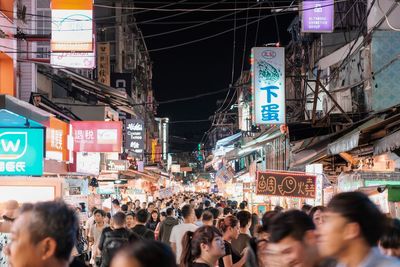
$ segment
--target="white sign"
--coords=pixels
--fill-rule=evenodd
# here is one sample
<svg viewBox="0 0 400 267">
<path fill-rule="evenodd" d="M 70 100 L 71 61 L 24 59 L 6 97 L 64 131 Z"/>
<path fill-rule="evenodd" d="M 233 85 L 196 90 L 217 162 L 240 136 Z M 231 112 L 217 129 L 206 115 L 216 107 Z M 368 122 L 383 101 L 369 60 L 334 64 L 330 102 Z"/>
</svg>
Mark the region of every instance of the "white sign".
<svg viewBox="0 0 400 267">
<path fill-rule="evenodd" d="M 254 122 L 257 124 L 285 124 L 286 120 L 285 99 L 285 53 L 284 48 L 276 47 L 256 47 L 252 49 L 252 84 L 253 92 L 254 114 Z"/>
<path fill-rule="evenodd" d="M 95 153 L 77 152 L 76 168 L 78 173 L 82 173 L 94 175 L 99 175 L 100 171 L 100 153 Z"/>
<path fill-rule="evenodd" d="M 95 67 L 95 53 L 93 52 L 91 53 L 51 53 L 51 57 L 50 60 L 52 67 L 57 68 L 65 68 L 88 69 L 94 69 Z"/>
</svg>

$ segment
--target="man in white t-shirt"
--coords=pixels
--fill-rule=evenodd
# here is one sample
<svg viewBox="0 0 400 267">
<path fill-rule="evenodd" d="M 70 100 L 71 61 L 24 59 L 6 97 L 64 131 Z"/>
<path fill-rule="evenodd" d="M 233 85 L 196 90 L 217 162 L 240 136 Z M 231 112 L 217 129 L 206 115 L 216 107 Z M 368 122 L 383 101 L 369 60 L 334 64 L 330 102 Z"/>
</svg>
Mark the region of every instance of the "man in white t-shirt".
<svg viewBox="0 0 400 267">
<path fill-rule="evenodd" d="M 170 238 L 170 241 L 172 249 L 175 253 L 177 262 L 178 265 L 180 263 L 180 259 L 182 251 L 182 239 L 184 235 L 187 231 L 191 231 L 193 232 L 199 227 L 194 224 L 195 220 L 195 213 L 193 208 L 189 205 L 186 205 L 182 207 L 182 214 L 184 221 L 182 224 L 177 225 L 173 227 Z"/>
</svg>

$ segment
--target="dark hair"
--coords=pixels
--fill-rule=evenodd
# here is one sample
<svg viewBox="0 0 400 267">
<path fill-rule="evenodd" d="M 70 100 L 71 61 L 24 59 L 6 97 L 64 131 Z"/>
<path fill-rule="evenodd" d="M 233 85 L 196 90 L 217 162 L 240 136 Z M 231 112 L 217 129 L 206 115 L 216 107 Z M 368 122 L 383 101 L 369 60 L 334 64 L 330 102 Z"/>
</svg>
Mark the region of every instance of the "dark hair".
<svg viewBox="0 0 400 267">
<path fill-rule="evenodd" d="M 35 244 L 48 237 L 54 239 L 57 244 L 55 252 L 55 257 L 62 260 L 69 260 L 71 252 L 75 244 L 79 229 L 79 221 L 74 210 L 69 208 L 63 201 L 48 201 L 46 202 L 39 202 L 33 205 L 26 205 L 21 209 L 21 213 L 30 212 L 32 213 L 28 226 L 29 232 L 30 230 L 31 241 Z"/>
<path fill-rule="evenodd" d="M 206 208 L 210 207 L 211 203 L 209 200 L 205 200 L 204 203 L 204 204 Z"/>
<path fill-rule="evenodd" d="M 218 222 L 218 227 L 224 234 L 228 229 L 230 227 L 236 227 L 238 223 L 238 219 L 234 216 L 232 215 L 230 215 L 222 219 Z"/>
<path fill-rule="evenodd" d="M 228 207 L 225 207 L 223 210 L 223 215 L 225 216 L 229 214 L 232 214 L 233 210 L 232 212 L 232 208 Z"/>
<path fill-rule="evenodd" d="M 165 217 L 167 216 L 166 212 L 162 212 L 161 211 L 160 216 Z"/>
<path fill-rule="evenodd" d="M 126 216 L 127 217 L 128 216 L 132 216 L 130 217 L 136 218 L 136 216 L 134 212 L 131 211 L 127 213 Z"/>
<path fill-rule="evenodd" d="M 118 199 L 113 199 L 112 202 L 112 204 L 116 205 L 120 205 L 120 203 Z"/>
<path fill-rule="evenodd" d="M 334 196 L 328 205 L 327 210 L 331 212 L 340 214 L 350 222 L 357 223 L 360 227 L 362 236 L 371 247 L 376 246 L 378 241 L 384 230 L 385 224 L 385 218 L 374 203 L 364 194 L 360 192 L 345 192 Z"/>
<path fill-rule="evenodd" d="M 246 206 L 244 202 L 241 202 L 239 205 L 239 209 L 243 210 L 244 208 L 245 210 Z"/>
<path fill-rule="evenodd" d="M 173 213 L 174 209 L 172 208 L 167 208 L 166 210 L 166 214 L 167 216 L 171 216 Z"/>
<path fill-rule="evenodd" d="M 250 212 L 246 211 L 239 211 L 236 216 L 239 221 L 241 229 L 242 228 L 248 225 L 252 216 Z"/>
<path fill-rule="evenodd" d="M 187 219 L 191 214 L 193 211 L 193 207 L 192 209 L 191 205 L 187 205 L 189 204 L 183 206 L 181 211 L 183 218 Z"/>
<path fill-rule="evenodd" d="M 262 224 L 262 225 L 258 230 L 258 232 L 262 232 L 269 233 L 269 230 L 272 219 L 279 213 L 275 211 L 267 211 L 263 216 L 261 220 Z"/>
<path fill-rule="evenodd" d="M 322 206 L 316 206 L 310 209 L 312 210 L 309 211 L 309 215 L 312 220 L 314 216 L 314 214 L 318 211 L 322 212 L 326 211 L 326 207 Z"/>
<path fill-rule="evenodd" d="M 315 225 L 309 216 L 305 213 L 301 211 L 297 210 L 291 210 L 286 212 L 280 213 L 273 219 L 270 225 L 270 241 L 274 243 L 280 242 L 283 239 L 289 236 L 298 241 L 302 241 L 307 231 L 315 229 Z"/>
<path fill-rule="evenodd" d="M 237 201 L 232 201 L 231 206 L 232 209 L 235 210 L 237 209 L 237 205 L 238 205 Z"/>
<path fill-rule="evenodd" d="M 216 219 L 219 217 L 220 213 L 219 209 L 215 208 L 212 208 L 208 210 L 212 213 L 212 214 L 215 220 Z"/>
<path fill-rule="evenodd" d="M 250 229 L 249 229 L 252 236 L 254 236 L 255 233 L 259 224 L 259 218 L 257 214 L 256 213 L 252 213 L 254 214 L 251 214 L 251 224 Z"/>
<path fill-rule="evenodd" d="M 99 214 L 103 217 L 107 216 L 106 215 L 106 212 L 104 210 L 100 209 L 96 209 L 93 214 L 95 214 L 93 215 Z"/>
<path fill-rule="evenodd" d="M 149 208 L 150 206 L 154 206 L 156 205 L 152 202 L 149 202 L 147 206 Z"/>
<path fill-rule="evenodd" d="M 139 263 L 141 267 L 152 267 L 157 266 L 172 267 L 176 267 L 176 262 L 174 254 L 169 246 L 160 242 L 152 240 L 142 240 L 139 242 L 135 242 L 123 248 L 118 254 L 123 255 L 128 258 L 133 259 Z"/>
<path fill-rule="evenodd" d="M 201 255 L 201 244 L 211 244 L 215 237 L 223 237 L 219 230 L 215 227 L 211 226 L 204 226 L 199 228 L 195 232 L 187 231 L 183 237 L 182 242 L 183 247 L 179 267 L 190 267 L 195 259 L 199 258 Z"/>
<path fill-rule="evenodd" d="M 200 220 L 202 216 L 203 212 L 203 209 L 195 209 L 195 215 L 198 220 Z"/>
<path fill-rule="evenodd" d="M 400 247 L 400 220 L 390 218 L 389 220 L 388 218 L 387 226 L 383 234 L 380 239 L 380 246 L 386 249 L 391 249 L 389 248 L 395 249 L 399 249 Z"/>
<path fill-rule="evenodd" d="M 214 218 L 213 214 L 209 211 L 205 211 L 202 215 L 202 220 L 205 221 L 212 221 Z"/>
<path fill-rule="evenodd" d="M 302 209 L 301 207 L 301 211 L 302 211 L 308 214 L 311 210 L 313 207 L 311 205 L 307 204 L 303 204 Z"/>
<path fill-rule="evenodd" d="M 279 213 L 284 211 L 284 208 L 280 206 L 275 206 L 274 211 L 275 211 Z"/>
<path fill-rule="evenodd" d="M 123 212 L 127 212 L 128 210 L 128 205 L 124 204 L 121 206 L 121 211 Z"/>
<path fill-rule="evenodd" d="M 189 202 L 189 203 L 195 201 L 194 199 L 190 199 Z"/>
<path fill-rule="evenodd" d="M 118 212 L 112 216 L 113 222 L 118 226 L 122 226 L 124 225 L 126 220 L 126 216 L 125 213 L 121 212 Z"/>
<path fill-rule="evenodd" d="M 136 217 L 138 222 L 141 223 L 146 223 L 148 219 L 148 214 L 146 210 L 142 209 L 141 209 L 137 212 Z"/>
<path fill-rule="evenodd" d="M 107 211 L 106 216 L 108 219 L 111 219 L 111 214 L 112 213 L 108 212 Z"/>
</svg>

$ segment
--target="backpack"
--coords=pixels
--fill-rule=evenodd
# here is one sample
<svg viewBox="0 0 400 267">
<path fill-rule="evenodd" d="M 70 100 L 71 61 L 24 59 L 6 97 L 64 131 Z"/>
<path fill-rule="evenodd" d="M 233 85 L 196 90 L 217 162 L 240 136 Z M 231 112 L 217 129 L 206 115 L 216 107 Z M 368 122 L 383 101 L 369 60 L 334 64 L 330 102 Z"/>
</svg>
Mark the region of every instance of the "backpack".
<svg viewBox="0 0 400 267">
<path fill-rule="evenodd" d="M 105 238 L 102 253 L 102 266 L 108 266 L 111 260 L 118 250 L 127 244 L 128 244 L 129 240 L 129 236 L 128 235 L 120 236 L 113 236 L 113 232 L 109 232 L 105 234 Z"/>
</svg>

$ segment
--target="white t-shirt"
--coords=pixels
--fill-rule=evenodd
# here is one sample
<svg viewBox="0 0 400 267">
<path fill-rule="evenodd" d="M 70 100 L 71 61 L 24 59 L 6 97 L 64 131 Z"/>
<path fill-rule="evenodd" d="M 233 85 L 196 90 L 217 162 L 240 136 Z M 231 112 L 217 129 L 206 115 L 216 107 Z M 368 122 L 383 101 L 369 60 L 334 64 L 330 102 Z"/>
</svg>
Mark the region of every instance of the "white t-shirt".
<svg viewBox="0 0 400 267">
<path fill-rule="evenodd" d="M 193 232 L 199 227 L 194 224 L 190 224 L 185 223 L 181 224 L 180 224 L 173 227 L 170 237 L 170 242 L 176 244 L 176 256 L 177 264 L 179 264 L 182 251 L 182 240 L 184 235 L 187 231 L 191 231 Z"/>
</svg>

